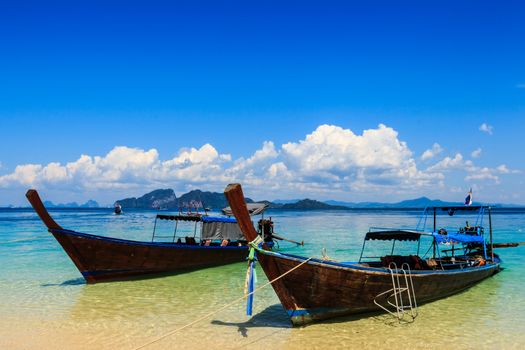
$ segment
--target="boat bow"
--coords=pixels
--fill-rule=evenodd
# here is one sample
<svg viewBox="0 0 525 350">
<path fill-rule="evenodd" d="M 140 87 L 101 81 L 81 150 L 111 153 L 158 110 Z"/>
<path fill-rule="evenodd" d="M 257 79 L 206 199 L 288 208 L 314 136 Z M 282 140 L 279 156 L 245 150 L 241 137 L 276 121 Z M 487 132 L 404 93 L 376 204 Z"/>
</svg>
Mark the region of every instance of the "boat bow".
<svg viewBox="0 0 525 350">
<path fill-rule="evenodd" d="M 29 189 L 26 193 L 26 197 L 39 217 L 49 230 L 56 229 L 64 229 L 59 225 L 58 225 L 50 215 L 44 205 L 36 189 Z"/>
</svg>

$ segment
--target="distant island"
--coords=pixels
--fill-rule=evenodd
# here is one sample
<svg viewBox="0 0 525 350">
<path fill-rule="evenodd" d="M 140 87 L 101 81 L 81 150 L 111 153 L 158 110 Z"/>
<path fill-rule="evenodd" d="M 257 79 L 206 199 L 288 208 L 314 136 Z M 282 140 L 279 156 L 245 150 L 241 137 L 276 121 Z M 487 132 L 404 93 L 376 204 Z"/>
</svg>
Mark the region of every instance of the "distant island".
<svg viewBox="0 0 525 350">
<path fill-rule="evenodd" d="M 117 200 L 123 209 L 166 209 L 170 210 L 177 209 L 184 206 L 184 203 L 189 203 L 193 201 L 200 202 L 204 207 L 208 207 L 216 209 L 221 209 L 229 205 L 223 193 L 194 190 L 177 197 L 173 189 L 158 189 L 137 198 L 133 197 Z M 429 206 L 452 206 L 462 205 L 462 202 L 447 202 L 439 200 L 433 200 L 426 197 L 419 198 L 392 203 L 370 202 L 347 202 L 330 200 L 325 202 L 309 199 L 262 201 L 256 201 L 259 203 L 267 203 L 270 209 L 291 210 L 339 210 L 377 208 L 423 208 Z M 245 198 L 248 203 L 256 202 L 249 198 Z"/>
<path fill-rule="evenodd" d="M 173 189 L 158 189 L 137 198 L 134 197 L 117 200 L 116 203 L 119 203 L 123 209 L 177 209 L 184 206 L 185 203 L 190 203 L 193 201 L 202 203 L 203 206 L 212 208 L 221 209 L 228 206 L 228 203 L 223 193 L 212 192 L 197 190 L 193 190 L 178 197 L 178 199 Z M 246 202 L 253 203 L 254 201 L 249 198 L 246 198 Z"/>
<path fill-rule="evenodd" d="M 44 201 L 44 205 L 49 208 L 99 208 L 100 206 L 96 201 L 92 200 L 89 200 L 83 204 L 79 204 L 75 202 L 54 204 L 53 202 L 49 201 Z"/>
<path fill-rule="evenodd" d="M 343 206 L 349 208 L 422 208 L 430 206 L 454 206 L 463 205 L 463 202 L 448 202 L 437 199 L 435 200 L 430 199 L 427 197 L 421 197 L 414 199 L 406 200 L 394 203 L 368 202 L 347 202 L 331 200 L 324 202 L 331 205 L 336 205 Z"/>
<path fill-rule="evenodd" d="M 277 199 L 272 201 L 266 200 L 255 201 L 249 198 L 245 198 L 247 203 L 266 203 L 269 209 L 284 210 L 338 210 L 361 209 L 420 209 L 432 206 L 462 206 L 463 202 L 449 202 L 436 199 L 431 199 L 427 197 L 421 197 L 413 199 L 405 200 L 393 203 L 377 202 L 351 202 L 331 200 L 321 201 L 310 199 Z M 203 207 L 219 210 L 229 205 L 223 193 L 217 192 L 202 191 L 198 189 L 185 193 L 178 197 L 173 189 L 158 189 L 147 193 L 140 197 L 131 197 L 117 200 L 115 203 L 119 203 L 123 209 L 143 209 L 166 210 L 177 210 L 185 205 L 185 203 L 197 202 L 201 203 Z M 106 205 L 100 206 L 95 200 L 89 200 L 81 205 L 76 202 L 61 203 L 56 204 L 50 201 L 44 201 L 44 205 L 49 208 L 98 208 L 107 207 Z M 473 205 L 489 205 L 495 208 L 524 208 L 525 206 L 513 204 L 504 204 L 484 203 L 478 202 Z M 6 209 L 15 207 L 11 205 L 0 207 Z"/>
</svg>

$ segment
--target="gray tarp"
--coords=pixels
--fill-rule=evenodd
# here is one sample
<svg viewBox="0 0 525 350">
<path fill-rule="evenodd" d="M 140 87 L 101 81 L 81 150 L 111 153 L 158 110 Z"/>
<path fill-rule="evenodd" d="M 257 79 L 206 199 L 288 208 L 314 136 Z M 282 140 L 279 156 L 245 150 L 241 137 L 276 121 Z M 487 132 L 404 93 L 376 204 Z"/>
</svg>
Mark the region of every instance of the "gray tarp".
<svg viewBox="0 0 525 350">
<path fill-rule="evenodd" d="M 239 225 L 235 222 L 236 223 L 224 222 L 203 222 L 202 231 L 202 239 L 206 239 L 219 240 L 228 239 L 233 241 L 236 240 L 245 240 L 244 236 L 241 231 Z"/>
<path fill-rule="evenodd" d="M 257 215 L 262 213 L 268 206 L 268 204 L 262 203 L 248 203 L 246 205 L 250 215 Z M 228 216 L 233 216 L 233 212 L 229 206 L 223 209 L 222 210 L 223 214 L 227 215 Z"/>
</svg>

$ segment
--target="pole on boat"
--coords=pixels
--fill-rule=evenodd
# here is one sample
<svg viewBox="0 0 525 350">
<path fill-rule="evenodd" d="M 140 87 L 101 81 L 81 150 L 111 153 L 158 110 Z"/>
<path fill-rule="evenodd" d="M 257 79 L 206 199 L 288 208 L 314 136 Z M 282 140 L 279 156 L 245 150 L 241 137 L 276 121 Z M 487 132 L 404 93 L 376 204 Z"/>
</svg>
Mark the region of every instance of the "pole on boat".
<svg viewBox="0 0 525 350">
<path fill-rule="evenodd" d="M 433 232 L 436 232 L 436 209 L 434 206 L 433 211 Z"/>
<path fill-rule="evenodd" d="M 284 237 L 273 234 L 272 233 L 272 237 L 278 240 L 282 240 L 285 241 L 299 245 L 303 246 L 304 245 L 304 241 L 299 242 L 297 241 L 285 238 Z"/>
<path fill-rule="evenodd" d="M 433 211 L 433 232 L 436 232 L 436 209 L 434 206 Z M 436 240 L 434 236 L 433 243 L 433 257 L 435 260 L 436 254 Z"/>
<path fill-rule="evenodd" d="M 155 233 L 157 224 L 158 215 L 157 215 L 154 222 L 154 227 L 153 231 L 152 238 L 151 242 L 154 242 L 155 237 Z"/>
<path fill-rule="evenodd" d="M 488 207 L 489 224 L 490 240 L 491 258 L 492 262 L 494 262 L 494 256 L 493 237 L 492 223 L 491 214 L 491 207 Z"/>
</svg>

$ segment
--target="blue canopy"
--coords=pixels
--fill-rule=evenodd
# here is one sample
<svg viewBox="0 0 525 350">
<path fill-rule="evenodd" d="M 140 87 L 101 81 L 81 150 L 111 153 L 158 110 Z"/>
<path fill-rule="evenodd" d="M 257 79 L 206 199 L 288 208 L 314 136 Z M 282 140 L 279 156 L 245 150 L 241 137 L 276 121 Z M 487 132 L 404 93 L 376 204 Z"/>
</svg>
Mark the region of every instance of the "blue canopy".
<svg viewBox="0 0 525 350">
<path fill-rule="evenodd" d="M 463 234 L 457 233 L 449 233 L 445 235 L 440 234 L 436 232 L 431 233 L 435 237 L 436 242 L 444 244 L 470 243 L 478 243 L 483 244 L 484 240 L 483 236 Z"/>
<path fill-rule="evenodd" d="M 234 218 L 220 217 L 202 216 L 202 222 L 216 222 L 233 223 L 237 223 L 237 222 Z"/>
</svg>

